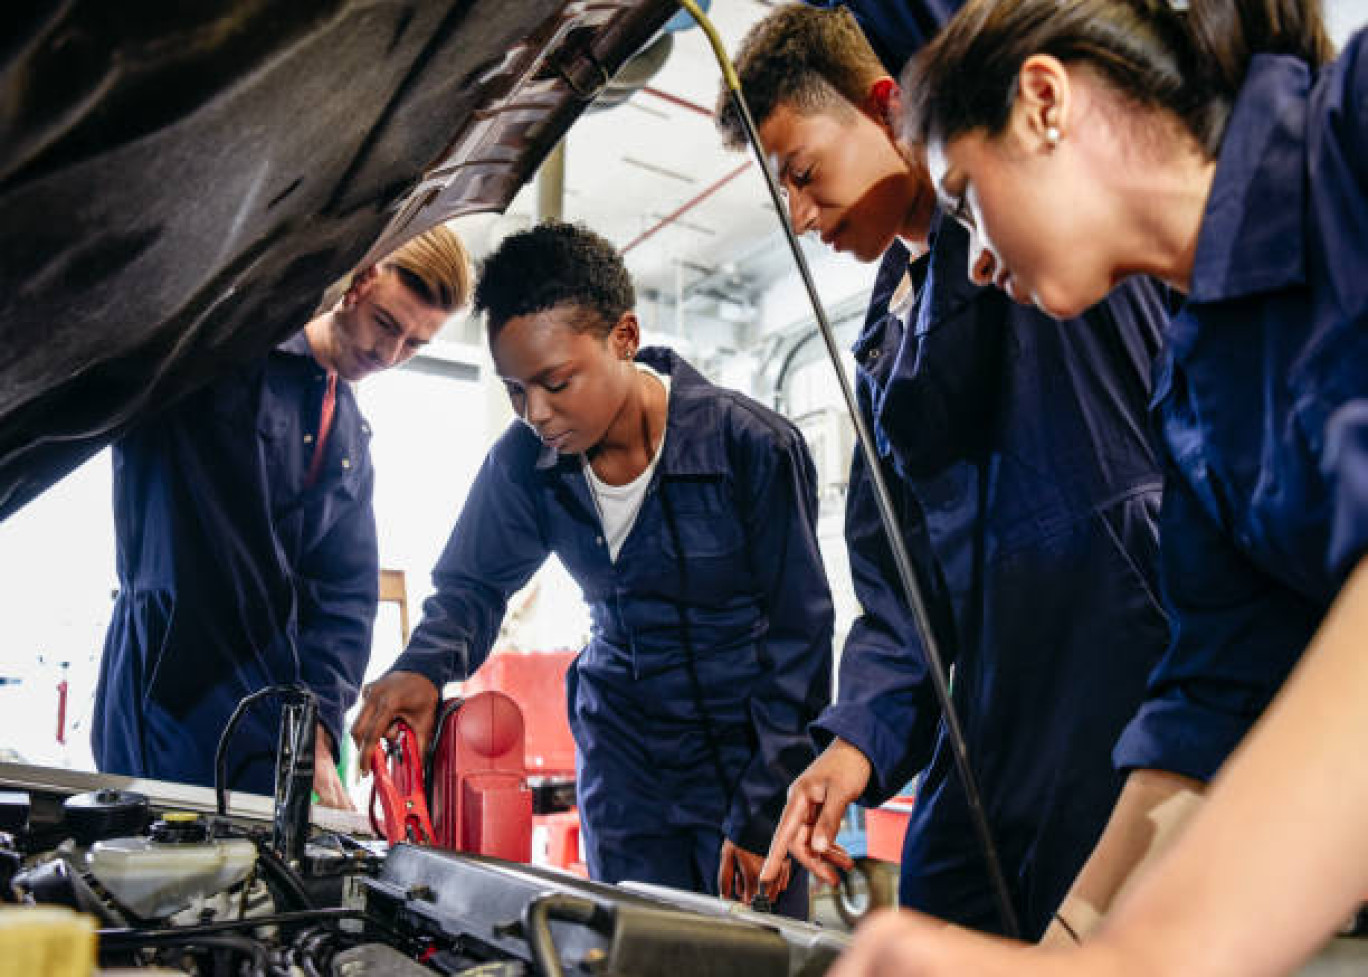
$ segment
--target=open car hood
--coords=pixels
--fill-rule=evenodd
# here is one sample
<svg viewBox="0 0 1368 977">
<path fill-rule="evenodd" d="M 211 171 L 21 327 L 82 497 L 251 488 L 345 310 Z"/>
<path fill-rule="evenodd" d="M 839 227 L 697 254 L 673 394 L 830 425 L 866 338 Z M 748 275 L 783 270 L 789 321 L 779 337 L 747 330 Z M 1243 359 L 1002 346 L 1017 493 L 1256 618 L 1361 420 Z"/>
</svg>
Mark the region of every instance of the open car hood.
<svg viewBox="0 0 1368 977">
<path fill-rule="evenodd" d="M 239 361 L 262 354 L 305 323 L 325 287 L 369 256 L 384 254 L 407 238 L 466 212 L 502 209 L 611 75 L 676 10 L 670 0 L 224 0 L 186 5 L 47 0 L 12 11 L 0 52 L 0 518 L 4 518 L 123 431 Z"/>
</svg>

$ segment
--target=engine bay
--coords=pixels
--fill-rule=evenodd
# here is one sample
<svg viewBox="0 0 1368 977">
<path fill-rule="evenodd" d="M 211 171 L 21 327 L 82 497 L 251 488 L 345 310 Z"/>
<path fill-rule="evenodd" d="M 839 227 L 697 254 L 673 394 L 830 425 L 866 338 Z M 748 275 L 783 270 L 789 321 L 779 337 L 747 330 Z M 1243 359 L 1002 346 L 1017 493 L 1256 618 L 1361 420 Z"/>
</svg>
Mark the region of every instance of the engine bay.
<svg viewBox="0 0 1368 977">
<path fill-rule="evenodd" d="M 276 800 L 236 793 L 222 815 L 208 789 L 0 763 L 0 897 L 11 904 L 72 909 L 94 920 L 99 965 L 175 975 L 363 975 L 367 974 L 532 975 L 635 975 L 688 973 L 700 977 L 822 975 L 847 943 L 847 936 L 710 897 L 649 886 L 599 884 L 551 869 L 403 843 L 392 846 L 373 838 L 358 815 L 315 808 L 302 846 L 282 847 Z"/>
</svg>

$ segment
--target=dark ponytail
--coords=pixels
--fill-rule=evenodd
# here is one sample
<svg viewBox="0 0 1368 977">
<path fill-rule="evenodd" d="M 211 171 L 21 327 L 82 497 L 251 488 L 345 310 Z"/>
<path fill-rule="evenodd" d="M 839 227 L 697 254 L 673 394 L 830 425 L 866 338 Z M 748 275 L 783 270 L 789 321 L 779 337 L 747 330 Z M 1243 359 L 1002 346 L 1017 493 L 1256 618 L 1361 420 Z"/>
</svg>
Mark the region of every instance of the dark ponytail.
<svg viewBox="0 0 1368 977">
<path fill-rule="evenodd" d="M 908 68 L 903 78 L 904 136 L 915 143 L 937 138 L 946 141 L 976 129 L 997 136 L 1009 120 L 1020 66 L 1033 54 L 1050 54 L 1067 64 L 1087 65 L 1126 100 L 1142 108 L 1172 112 L 1212 159 L 1216 154 L 1232 107 L 1253 56 L 1259 53 L 1291 54 L 1318 68 L 1334 56 L 1317 0 L 1192 0 L 1185 10 L 1166 0 L 971 0 Z"/>
<path fill-rule="evenodd" d="M 1300 58 L 1313 68 L 1318 68 L 1332 60 L 1335 52 L 1324 23 L 1320 0 L 1192 0 L 1187 17 L 1187 29 L 1200 61 L 1223 89 L 1233 95 L 1241 87 L 1251 60 L 1257 54 L 1284 54 Z"/>
</svg>

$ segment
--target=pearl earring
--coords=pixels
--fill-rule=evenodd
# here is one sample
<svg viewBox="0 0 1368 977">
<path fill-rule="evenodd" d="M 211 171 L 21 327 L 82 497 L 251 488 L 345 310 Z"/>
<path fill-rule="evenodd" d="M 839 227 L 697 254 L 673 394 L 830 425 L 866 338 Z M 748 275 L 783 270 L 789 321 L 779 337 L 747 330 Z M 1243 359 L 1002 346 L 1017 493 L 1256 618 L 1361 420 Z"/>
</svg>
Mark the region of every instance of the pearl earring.
<svg viewBox="0 0 1368 977">
<path fill-rule="evenodd" d="M 1062 138 L 1060 131 L 1056 126 L 1051 125 L 1046 128 L 1044 135 L 1046 142 L 1051 150 L 1057 148 Z"/>
</svg>

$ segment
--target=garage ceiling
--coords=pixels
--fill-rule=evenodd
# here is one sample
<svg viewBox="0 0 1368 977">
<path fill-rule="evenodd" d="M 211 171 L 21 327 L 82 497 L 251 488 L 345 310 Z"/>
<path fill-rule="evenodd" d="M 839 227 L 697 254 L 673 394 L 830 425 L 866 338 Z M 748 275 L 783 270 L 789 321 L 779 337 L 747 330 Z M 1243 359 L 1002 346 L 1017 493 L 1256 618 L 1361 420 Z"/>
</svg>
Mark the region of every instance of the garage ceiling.
<svg viewBox="0 0 1368 977">
<path fill-rule="evenodd" d="M 710 116 L 718 92 L 719 72 L 702 32 L 695 27 L 675 34 L 673 48 L 663 67 L 639 92 L 614 107 L 582 115 L 566 138 L 564 219 L 585 222 L 623 250 L 640 293 L 672 303 L 677 288 L 715 287 L 740 297 L 752 294 L 789 267 L 781 259 L 783 245 L 763 180 L 747 154 L 724 150 Z M 530 226 L 536 221 L 536 186 L 524 187 L 504 215 L 463 221 L 460 227 L 476 256 L 489 252 L 507 233 Z M 728 49 L 733 50 L 749 27 L 775 5 L 757 0 L 716 0 L 709 11 Z M 450 330 L 450 338 L 458 338 L 464 330 Z"/>
</svg>

